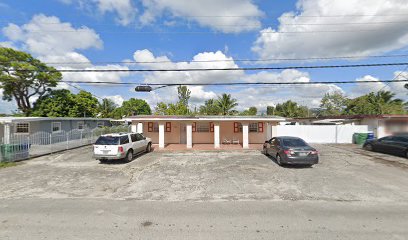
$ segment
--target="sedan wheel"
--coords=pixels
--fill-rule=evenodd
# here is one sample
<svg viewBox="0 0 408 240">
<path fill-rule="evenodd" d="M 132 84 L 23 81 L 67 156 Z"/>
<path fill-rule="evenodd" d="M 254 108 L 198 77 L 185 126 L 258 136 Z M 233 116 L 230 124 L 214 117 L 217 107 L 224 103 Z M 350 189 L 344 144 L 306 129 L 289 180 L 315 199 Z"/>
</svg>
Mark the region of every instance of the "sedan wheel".
<svg viewBox="0 0 408 240">
<path fill-rule="evenodd" d="M 268 155 L 267 150 L 267 148 L 265 147 L 263 147 L 263 151 L 262 149 L 264 155 Z"/>
<path fill-rule="evenodd" d="M 369 151 L 373 151 L 373 146 L 370 144 L 368 144 L 364 146 L 364 150 L 365 149 Z"/>
<path fill-rule="evenodd" d="M 405 153 L 405 157 L 408 158 L 408 149 Z"/>
<path fill-rule="evenodd" d="M 150 142 L 147 146 L 146 150 L 146 154 L 147 153 L 151 152 L 151 144 Z"/>
<path fill-rule="evenodd" d="M 277 155 L 276 158 L 276 160 L 279 166 L 280 165 L 281 167 L 282 164 L 280 155 Z"/>
</svg>

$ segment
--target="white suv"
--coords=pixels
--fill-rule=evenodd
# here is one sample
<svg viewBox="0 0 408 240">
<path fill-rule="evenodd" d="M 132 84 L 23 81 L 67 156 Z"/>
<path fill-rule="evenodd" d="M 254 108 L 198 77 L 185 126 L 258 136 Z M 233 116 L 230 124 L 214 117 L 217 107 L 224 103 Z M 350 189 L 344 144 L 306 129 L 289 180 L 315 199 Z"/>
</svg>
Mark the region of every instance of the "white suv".
<svg viewBox="0 0 408 240">
<path fill-rule="evenodd" d="M 151 139 L 146 137 L 139 133 L 118 133 L 116 134 L 110 134 L 102 135 L 99 137 L 94 145 L 94 158 L 102 162 L 106 160 L 114 160 L 123 159 L 128 162 L 133 161 L 133 156 L 139 153 L 144 152 L 150 152 L 152 148 L 152 144 Z"/>
</svg>

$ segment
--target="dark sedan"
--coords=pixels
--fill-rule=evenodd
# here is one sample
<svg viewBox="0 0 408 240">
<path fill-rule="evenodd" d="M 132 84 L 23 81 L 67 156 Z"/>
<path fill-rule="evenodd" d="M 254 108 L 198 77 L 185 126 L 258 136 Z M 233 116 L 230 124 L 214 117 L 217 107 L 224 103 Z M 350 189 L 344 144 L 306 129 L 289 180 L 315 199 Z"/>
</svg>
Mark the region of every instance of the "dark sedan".
<svg viewBox="0 0 408 240">
<path fill-rule="evenodd" d="M 403 156 L 408 158 L 408 135 L 396 135 L 394 136 L 389 136 L 378 139 L 370 140 L 368 140 L 364 143 L 363 148 L 370 151 L 375 151 L 396 155 Z"/>
<path fill-rule="evenodd" d="M 275 137 L 265 142 L 263 148 L 263 153 L 270 156 L 274 157 L 279 165 L 287 164 L 310 165 L 317 164 L 319 160 L 318 151 L 312 147 L 307 144 L 303 139 L 295 137 Z"/>
</svg>

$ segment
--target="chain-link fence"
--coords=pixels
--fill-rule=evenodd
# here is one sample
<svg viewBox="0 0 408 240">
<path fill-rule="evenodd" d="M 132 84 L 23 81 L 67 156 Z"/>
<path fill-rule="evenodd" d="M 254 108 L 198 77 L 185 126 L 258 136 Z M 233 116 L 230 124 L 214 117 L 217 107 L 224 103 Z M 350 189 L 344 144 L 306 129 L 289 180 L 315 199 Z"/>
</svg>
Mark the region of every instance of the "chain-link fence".
<svg viewBox="0 0 408 240">
<path fill-rule="evenodd" d="M 62 131 L 57 133 L 39 132 L 27 135 L 12 135 L 8 138 L 0 138 L 0 162 L 5 162 L 16 161 L 51 153 L 93 144 L 100 135 L 111 133 L 130 132 L 130 126 L 114 126 L 116 127 L 89 129 L 85 129 L 81 130 L 75 129 L 68 132 Z"/>
</svg>

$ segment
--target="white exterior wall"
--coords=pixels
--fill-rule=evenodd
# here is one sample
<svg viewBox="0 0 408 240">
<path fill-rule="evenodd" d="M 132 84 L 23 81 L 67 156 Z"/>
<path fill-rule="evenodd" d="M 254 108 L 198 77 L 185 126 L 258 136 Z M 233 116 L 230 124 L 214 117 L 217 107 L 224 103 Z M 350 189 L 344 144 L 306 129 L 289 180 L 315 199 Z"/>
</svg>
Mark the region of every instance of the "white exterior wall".
<svg viewBox="0 0 408 240">
<path fill-rule="evenodd" d="M 368 125 L 288 125 L 286 126 L 273 126 L 273 137 L 280 136 L 292 136 L 301 138 L 307 142 L 312 143 L 352 143 L 354 133 L 363 133 L 370 132 Z"/>
</svg>

